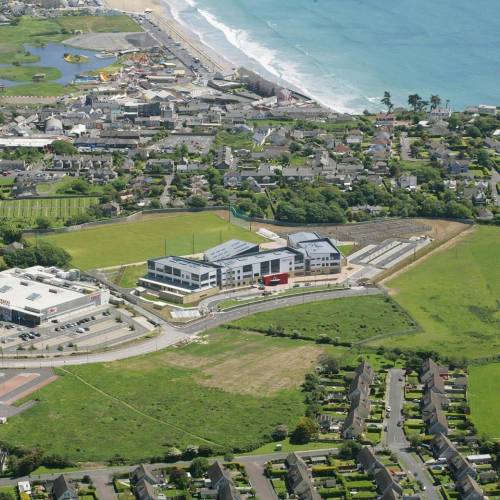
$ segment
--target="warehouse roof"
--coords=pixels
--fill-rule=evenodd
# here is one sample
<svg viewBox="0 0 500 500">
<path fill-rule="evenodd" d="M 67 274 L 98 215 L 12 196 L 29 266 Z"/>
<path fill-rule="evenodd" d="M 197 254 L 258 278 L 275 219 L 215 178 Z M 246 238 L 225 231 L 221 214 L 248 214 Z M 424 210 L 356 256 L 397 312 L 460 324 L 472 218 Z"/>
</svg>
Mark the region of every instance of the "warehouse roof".
<svg viewBox="0 0 500 500">
<path fill-rule="evenodd" d="M 49 308 L 57 307 L 61 304 L 83 297 L 85 294 L 72 290 L 31 280 L 22 276 L 17 276 L 8 270 L 0 273 L 0 303 L 12 309 L 21 310 L 28 310 L 31 312 L 39 312 Z"/>
</svg>

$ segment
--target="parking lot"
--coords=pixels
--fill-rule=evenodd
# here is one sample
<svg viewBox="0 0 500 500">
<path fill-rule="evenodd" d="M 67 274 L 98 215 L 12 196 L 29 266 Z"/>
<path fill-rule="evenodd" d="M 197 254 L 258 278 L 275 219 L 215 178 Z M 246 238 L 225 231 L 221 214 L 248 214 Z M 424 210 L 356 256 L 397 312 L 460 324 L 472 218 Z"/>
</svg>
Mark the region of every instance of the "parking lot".
<svg viewBox="0 0 500 500">
<path fill-rule="evenodd" d="M 19 406 L 11 406 L 18 400 L 53 382 L 57 378 L 51 368 L 42 368 L 27 371 L 20 369 L 0 369 L 0 417 L 9 417 L 21 412 L 35 404 L 31 401 Z"/>
<path fill-rule="evenodd" d="M 54 353 L 68 351 L 92 351 L 114 346 L 141 336 L 154 328 L 150 325 L 145 318 L 138 316 L 133 316 L 128 310 L 107 306 L 96 308 L 92 308 L 87 311 L 79 311 L 78 315 L 73 315 L 59 318 L 38 327 L 32 328 L 1 322 L 0 327 L 0 346 L 2 353 L 12 356 L 13 354 L 20 355 L 27 350 L 29 354 L 41 353 Z"/>
</svg>

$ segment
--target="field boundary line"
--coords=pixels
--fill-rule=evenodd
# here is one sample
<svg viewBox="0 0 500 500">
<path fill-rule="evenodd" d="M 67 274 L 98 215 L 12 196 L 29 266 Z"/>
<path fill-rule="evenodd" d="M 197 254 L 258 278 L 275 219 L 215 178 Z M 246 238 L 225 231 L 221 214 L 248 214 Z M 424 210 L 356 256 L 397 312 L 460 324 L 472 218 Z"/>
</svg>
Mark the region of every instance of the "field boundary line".
<svg viewBox="0 0 500 500">
<path fill-rule="evenodd" d="M 85 385 L 102 395 L 124 406 L 130 410 L 148 419 L 175 429 L 188 435 L 212 445 L 223 447 L 218 443 L 214 442 L 190 432 L 182 428 L 170 423 L 147 414 L 136 408 L 131 404 L 108 393 L 87 381 L 80 376 L 62 367 L 58 367 L 61 371 L 72 376 Z"/>
</svg>

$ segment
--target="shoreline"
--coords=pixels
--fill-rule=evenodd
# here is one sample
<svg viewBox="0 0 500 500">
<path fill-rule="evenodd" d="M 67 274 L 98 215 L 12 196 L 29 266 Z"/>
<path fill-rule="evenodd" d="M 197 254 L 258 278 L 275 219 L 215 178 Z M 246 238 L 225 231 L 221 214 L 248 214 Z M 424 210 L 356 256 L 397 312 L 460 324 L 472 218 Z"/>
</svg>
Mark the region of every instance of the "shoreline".
<svg viewBox="0 0 500 500">
<path fill-rule="evenodd" d="M 233 73 L 237 68 L 237 66 L 202 42 L 199 36 L 184 25 L 178 22 L 174 17 L 168 3 L 161 0 L 128 0 L 104 0 L 104 4 L 110 9 L 128 14 L 144 14 L 144 11 L 148 9 L 152 11 L 149 15 L 159 27 L 174 39 L 182 44 L 192 54 L 199 58 L 202 62 L 215 72 L 228 73 Z M 140 9 L 138 9 L 138 3 L 140 3 Z"/>
</svg>

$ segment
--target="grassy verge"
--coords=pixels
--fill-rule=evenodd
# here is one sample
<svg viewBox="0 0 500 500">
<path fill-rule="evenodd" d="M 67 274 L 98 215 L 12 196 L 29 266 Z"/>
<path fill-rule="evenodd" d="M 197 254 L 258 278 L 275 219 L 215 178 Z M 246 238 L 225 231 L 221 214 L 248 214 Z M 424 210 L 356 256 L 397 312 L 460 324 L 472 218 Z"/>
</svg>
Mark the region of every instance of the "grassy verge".
<svg viewBox="0 0 500 500">
<path fill-rule="evenodd" d="M 31 81 L 36 74 L 45 74 L 44 80 L 56 80 L 62 76 L 61 72 L 57 68 L 33 66 L 9 66 L 7 67 L 0 67 L 0 79 L 15 81 Z"/>
<path fill-rule="evenodd" d="M 69 85 L 65 85 L 55 82 L 34 82 L 32 83 L 28 83 L 10 86 L 5 88 L 0 94 L 0 97 L 5 96 L 9 97 L 14 96 L 48 97 L 56 97 L 64 95 L 77 90 L 76 87 Z"/>
</svg>

